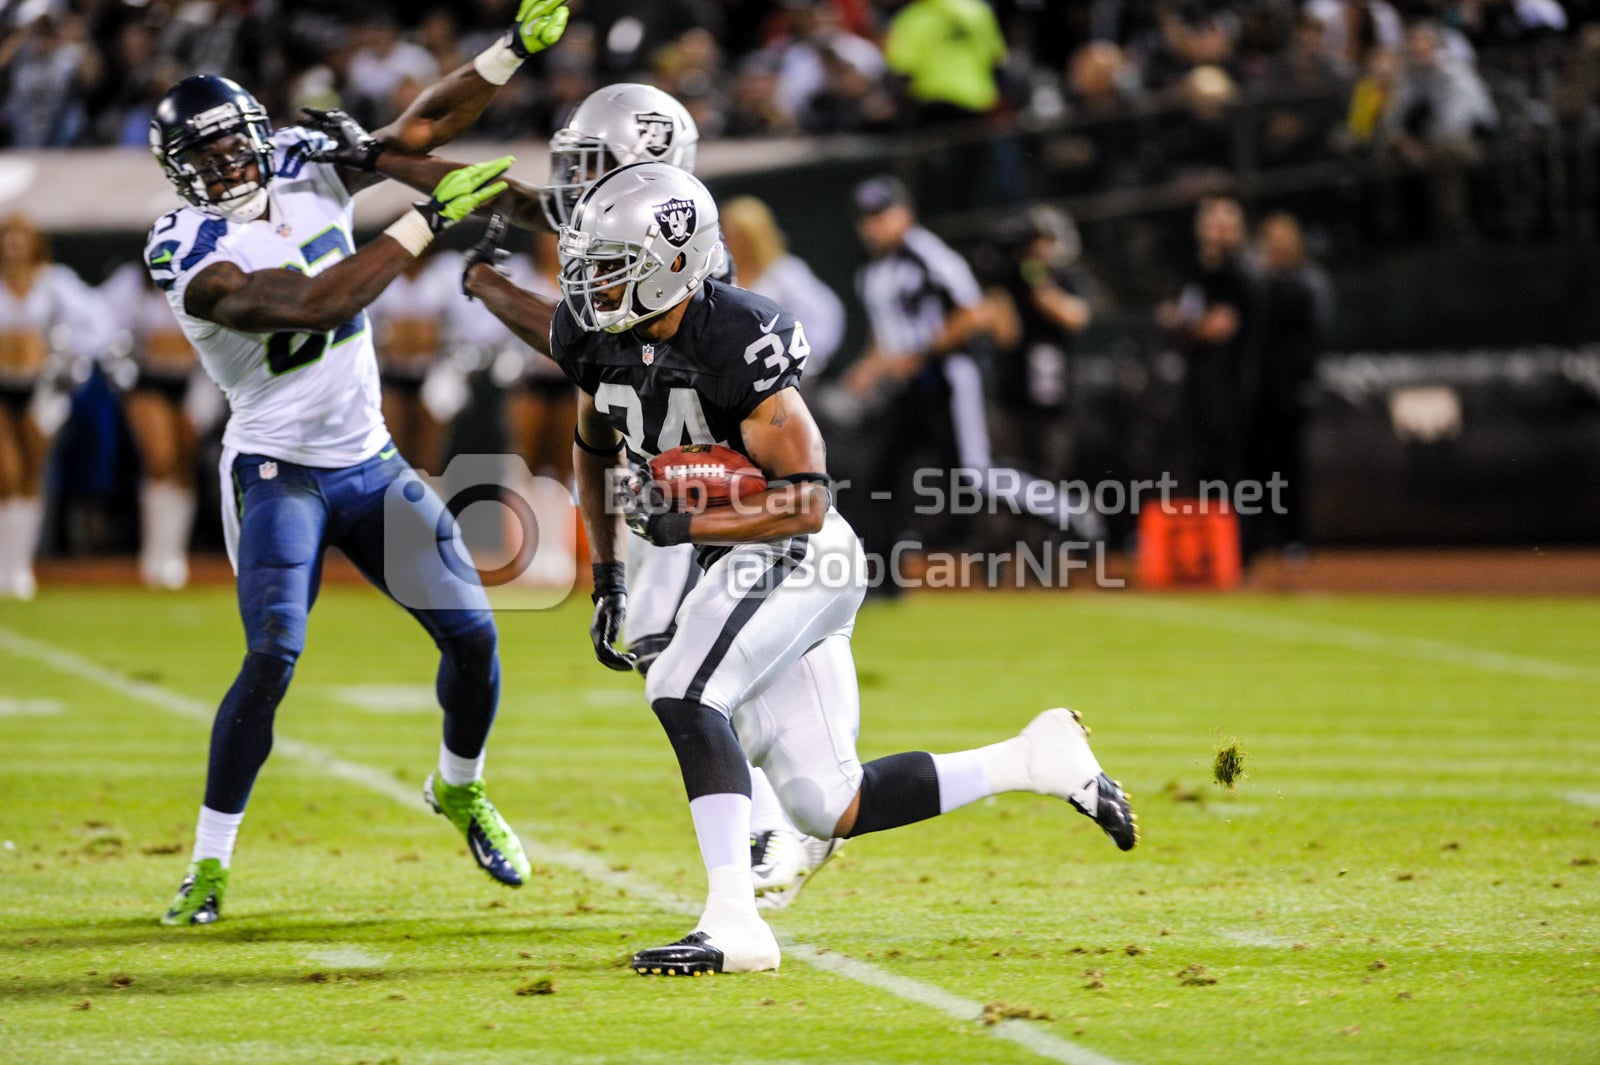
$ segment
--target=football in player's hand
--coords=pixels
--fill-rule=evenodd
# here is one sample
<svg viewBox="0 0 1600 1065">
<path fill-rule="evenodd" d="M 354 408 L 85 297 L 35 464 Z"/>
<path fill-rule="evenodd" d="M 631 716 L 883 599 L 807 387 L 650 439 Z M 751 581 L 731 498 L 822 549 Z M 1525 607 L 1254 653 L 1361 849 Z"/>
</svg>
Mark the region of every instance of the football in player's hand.
<svg viewBox="0 0 1600 1065">
<path fill-rule="evenodd" d="M 708 507 L 725 506 L 766 489 L 766 479 L 761 470 L 742 454 L 725 446 L 693 444 L 667 451 L 653 458 L 649 463 L 652 477 L 676 511 L 698 512 Z"/>
</svg>

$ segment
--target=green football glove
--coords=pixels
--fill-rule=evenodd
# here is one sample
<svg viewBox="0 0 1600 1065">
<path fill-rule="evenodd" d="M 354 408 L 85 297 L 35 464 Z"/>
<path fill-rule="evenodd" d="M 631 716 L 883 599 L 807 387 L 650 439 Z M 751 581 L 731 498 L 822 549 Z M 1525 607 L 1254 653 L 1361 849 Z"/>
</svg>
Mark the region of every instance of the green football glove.
<svg viewBox="0 0 1600 1065">
<path fill-rule="evenodd" d="M 510 46 L 517 56 L 524 59 L 553 45 L 561 38 L 567 25 L 570 13 L 566 5 L 567 0 L 522 0 L 511 35 Z"/>
<path fill-rule="evenodd" d="M 505 156 L 497 159 L 467 166 L 449 173 L 437 185 L 430 200 L 417 202 L 414 206 L 428 223 L 434 234 L 461 220 L 478 207 L 492 200 L 506 190 L 507 182 L 495 180 L 514 163 L 514 156 Z"/>
</svg>

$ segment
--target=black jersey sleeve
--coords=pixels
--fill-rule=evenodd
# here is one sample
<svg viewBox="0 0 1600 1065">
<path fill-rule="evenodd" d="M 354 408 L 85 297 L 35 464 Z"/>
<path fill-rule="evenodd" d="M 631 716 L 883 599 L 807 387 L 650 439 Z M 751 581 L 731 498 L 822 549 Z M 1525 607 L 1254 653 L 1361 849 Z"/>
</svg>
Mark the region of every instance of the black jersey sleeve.
<svg viewBox="0 0 1600 1065">
<path fill-rule="evenodd" d="M 758 314 L 736 316 L 737 327 L 728 332 L 728 346 L 732 364 L 731 371 L 720 379 L 722 393 L 717 403 L 741 421 L 770 396 L 784 389 L 798 385 L 810 350 L 802 325 L 797 317 L 764 300 Z"/>
</svg>

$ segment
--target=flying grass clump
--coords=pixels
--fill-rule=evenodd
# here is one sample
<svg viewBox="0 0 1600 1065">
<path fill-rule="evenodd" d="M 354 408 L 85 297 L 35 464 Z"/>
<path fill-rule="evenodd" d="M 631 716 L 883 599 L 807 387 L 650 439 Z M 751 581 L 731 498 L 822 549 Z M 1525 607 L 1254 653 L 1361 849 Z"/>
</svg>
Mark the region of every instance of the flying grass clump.
<svg viewBox="0 0 1600 1065">
<path fill-rule="evenodd" d="M 985 1026 L 994 1026 L 1005 1020 L 1027 1020 L 1050 1021 L 1055 1019 L 1046 1012 L 1028 1005 L 1012 1004 L 997 1000 L 985 1004 L 981 1020 Z"/>
<path fill-rule="evenodd" d="M 1246 753 L 1238 741 L 1231 739 L 1218 750 L 1215 756 L 1213 766 L 1213 775 L 1216 782 L 1231 791 L 1235 789 L 1236 783 L 1246 775 L 1245 768 Z"/>
<path fill-rule="evenodd" d="M 557 984 L 553 978 L 547 976 L 535 979 L 517 988 L 514 994 L 524 997 L 539 996 L 555 994 L 557 990 Z"/>
</svg>

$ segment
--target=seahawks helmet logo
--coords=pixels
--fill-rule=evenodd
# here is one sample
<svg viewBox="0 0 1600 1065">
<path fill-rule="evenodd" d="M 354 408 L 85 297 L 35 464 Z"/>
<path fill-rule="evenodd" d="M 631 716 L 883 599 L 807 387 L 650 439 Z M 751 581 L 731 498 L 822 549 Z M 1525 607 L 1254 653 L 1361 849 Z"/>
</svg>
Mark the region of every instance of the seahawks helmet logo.
<svg viewBox="0 0 1600 1065">
<path fill-rule="evenodd" d="M 667 242 L 675 248 L 681 248 L 693 237 L 696 229 L 697 216 L 695 204 L 691 200 L 681 199 L 672 199 L 656 207 L 654 215 Z"/>
<path fill-rule="evenodd" d="M 657 112 L 644 112 L 634 114 L 636 126 L 640 137 L 639 146 L 653 158 L 661 158 L 671 149 L 675 131 L 675 123 L 670 116 Z"/>
</svg>

